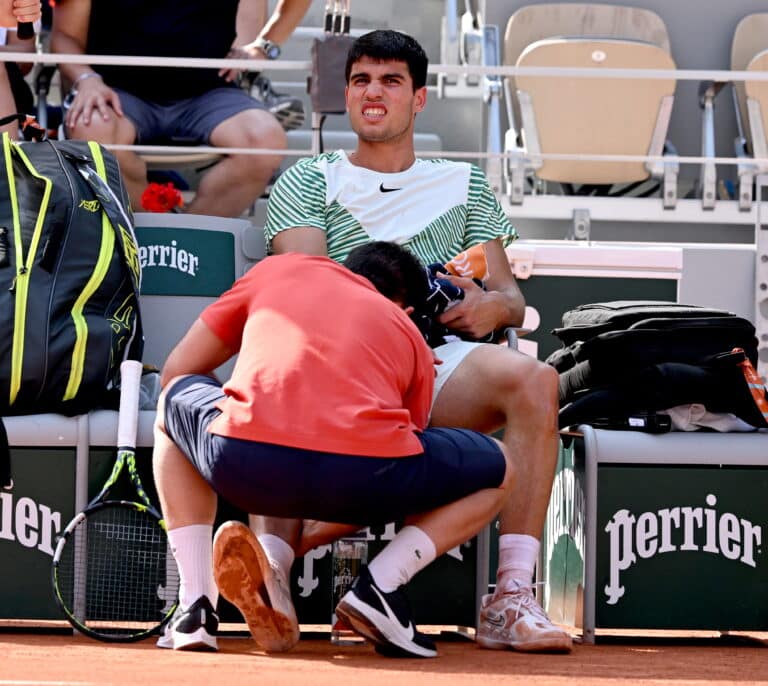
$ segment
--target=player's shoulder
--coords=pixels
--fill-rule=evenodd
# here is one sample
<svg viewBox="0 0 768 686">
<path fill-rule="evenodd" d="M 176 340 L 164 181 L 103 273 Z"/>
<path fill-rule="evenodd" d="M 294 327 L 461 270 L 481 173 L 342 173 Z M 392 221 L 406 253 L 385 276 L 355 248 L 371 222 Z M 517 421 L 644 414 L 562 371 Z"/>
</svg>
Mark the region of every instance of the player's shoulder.
<svg viewBox="0 0 768 686">
<path fill-rule="evenodd" d="M 463 173 L 473 179 L 485 179 L 485 173 L 478 165 L 470 162 L 459 160 L 453 160 L 442 158 L 426 158 L 418 160 L 426 169 L 430 169 L 437 173 L 458 172 Z"/>
<path fill-rule="evenodd" d="M 301 158 L 279 174 L 276 184 L 280 191 L 284 191 L 288 188 L 299 187 L 305 182 L 311 179 L 314 186 L 327 175 L 329 168 L 335 165 L 341 160 L 341 156 L 336 152 L 327 152 L 309 157 Z"/>
<path fill-rule="evenodd" d="M 468 169 L 472 166 L 471 163 L 459 160 L 452 160 L 444 158 L 434 157 L 432 158 L 419 158 L 420 163 L 428 166 L 432 164 L 435 168 L 450 169 Z"/>
<path fill-rule="evenodd" d="M 300 158 L 289 167 L 287 171 L 296 170 L 306 170 L 321 167 L 338 162 L 340 155 L 336 152 L 327 152 L 307 157 Z"/>
<path fill-rule="evenodd" d="M 489 185 L 485 172 L 476 164 L 470 162 L 458 160 L 451 160 L 443 158 L 429 158 L 419 160 L 427 174 L 433 174 L 442 178 L 451 177 L 455 179 L 461 179 L 462 184 L 466 184 L 470 196 L 483 193 Z"/>
</svg>

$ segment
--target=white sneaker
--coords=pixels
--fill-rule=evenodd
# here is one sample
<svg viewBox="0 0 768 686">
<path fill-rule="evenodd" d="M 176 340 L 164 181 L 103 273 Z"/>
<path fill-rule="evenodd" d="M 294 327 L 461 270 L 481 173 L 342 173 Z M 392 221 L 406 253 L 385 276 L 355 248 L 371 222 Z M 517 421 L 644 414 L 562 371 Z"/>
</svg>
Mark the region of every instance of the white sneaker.
<svg viewBox="0 0 768 686">
<path fill-rule="evenodd" d="M 217 645 L 216 633 L 218 629 L 219 619 L 207 596 L 201 596 L 186 610 L 177 609 L 170 621 L 166 624 L 164 632 L 158 639 L 156 645 L 161 648 L 180 650 L 200 650 L 217 651 Z"/>
<path fill-rule="evenodd" d="M 223 524 L 214 535 L 213 553 L 214 578 L 222 595 L 240 610 L 256 643 L 264 650 L 274 652 L 283 652 L 293 647 L 299 641 L 299 625 L 290 594 L 289 584 L 283 572 L 278 567 L 272 567 L 258 540 L 249 528 L 241 522 L 231 521 Z"/>
<path fill-rule="evenodd" d="M 495 595 L 487 595 L 482 598 L 479 623 L 476 635 L 476 641 L 481 647 L 492 649 L 503 649 L 508 648 L 525 652 L 570 652 L 572 648 L 572 639 L 566 631 L 554 625 L 534 597 L 532 586 L 523 586 L 513 591 Z"/>
</svg>

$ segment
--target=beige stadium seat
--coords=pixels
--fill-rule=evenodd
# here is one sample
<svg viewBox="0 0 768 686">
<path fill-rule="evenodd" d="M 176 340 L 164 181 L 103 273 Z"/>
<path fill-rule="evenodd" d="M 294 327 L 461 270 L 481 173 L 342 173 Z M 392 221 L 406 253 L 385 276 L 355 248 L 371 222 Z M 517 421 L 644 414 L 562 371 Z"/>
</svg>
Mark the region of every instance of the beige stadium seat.
<svg viewBox="0 0 768 686">
<path fill-rule="evenodd" d="M 768 132 L 768 81 L 745 81 L 745 87 L 749 116 L 750 132 L 752 140 L 752 148 L 755 157 L 765 159 L 768 155 L 768 146 L 766 142 L 766 132 Z M 753 71 L 768 72 L 768 47 L 752 59 L 747 66 L 747 71 Z M 765 40 L 768 42 L 768 35 Z"/>
<path fill-rule="evenodd" d="M 768 81 L 734 81 L 734 88 L 739 136 L 736 142 L 736 154 L 746 160 L 739 167 L 739 192 L 740 206 L 747 210 L 751 205 L 753 192 L 752 187 L 755 173 L 768 173 L 768 166 L 757 166 L 746 159 L 750 157 L 765 159 L 768 155 L 768 145 L 765 140 L 768 129 Z M 738 24 L 734 33 L 731 52 L 731 71 L 768 71 L 768 13 L 756 13 L 745 16 Z"/>
<path fill-rule="evenodd" d="M 676 83 L 674 77 L 654 79 L 617 79 L 535 76 L 524 75 L 507 79 L 508 111 L 511 125 L 504 145 L 513 155 L 507 174 L 512 202 L 521 202 L 526 178 L 533 173 L 537 179 L 561 183 L 566 193 L 578 186 L 607 191 L 611 186 L 642 182 L 652 177 L 664 177 L 663 195 L 665 206 L 673 206 L 676 200 L 677 165 L 660 163 L 535 159 L 537 153 L 584 155 L 663 155 Z M 508 21 L 504 45 L 504 63 L 521 67 L 617 68 L 675 70 L 666 29 L 658 14 L 636 8 L 589 4 L 544 4 L 520 8 Z"/>
</svg>

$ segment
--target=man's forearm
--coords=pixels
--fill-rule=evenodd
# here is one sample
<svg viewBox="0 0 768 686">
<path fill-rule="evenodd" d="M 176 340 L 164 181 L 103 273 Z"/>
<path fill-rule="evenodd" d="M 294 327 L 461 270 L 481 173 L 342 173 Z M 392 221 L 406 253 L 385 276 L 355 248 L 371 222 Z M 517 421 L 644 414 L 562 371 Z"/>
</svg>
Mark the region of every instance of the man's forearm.
<svg viewBox="0 0 768 686">
<path fill-rule="evenodd" d="M 259 35 L 279 44 L 284 43 L 291 35 L 302 20 L 311 4 L 311 0 L 279 0 L 272 14 Z"/>
<path fill-rule="evenodd" d="M 485 296 L 494 303 L 498 313 L 494 330 L 498 330 L 505 327 L 510 326 L 518 327 L 522 325 L 525 313 L 525 300 L 516 283 L 514 287 L 502 290 L 494 291 L 488 291 Z"/>
<path fill-rule="evenodd" d="M 288 40 L 303 18 L 311 4 L 311 0 L 280 0 L 269 18 L 265 21 L 264 17 L 260 16 L 262 7 L 260 3 L 250 0 L 249 4 L 241 2 L 237 18 L 237 44 L 242 46 L 249 45 L 258 38 L 267 39 L 280 45 Z"/>
</svg>

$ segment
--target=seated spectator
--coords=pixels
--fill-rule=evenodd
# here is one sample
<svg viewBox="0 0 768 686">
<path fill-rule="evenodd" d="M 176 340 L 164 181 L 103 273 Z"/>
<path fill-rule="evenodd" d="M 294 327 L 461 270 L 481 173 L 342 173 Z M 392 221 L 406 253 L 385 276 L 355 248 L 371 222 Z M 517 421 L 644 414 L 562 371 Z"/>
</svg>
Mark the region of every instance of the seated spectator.
<svg viewBox="0 0 768 686">
<path fill-rule="evenodd" d="M 40 0 L 17 0 L 16 4 L 9 0 L 3 0 L 0 10 L 0 51 L 25 52 L 35 52 L 35 41 L 31 39 L 22 39 L 18 37 L 16 29 L 19 21 L 30 23 L 40 22 L 41 14 Z M 24 77 L 31 69 L 31 63 L 19 64 L 12 62 L 4 62 L 4 69 L 0 69 L 0 118 L 17 113 L 32 114 L 34 110 L 34 100 L 32 92 Z M 14 139 L 18 136 L 18 121 L 0 127 L 0 131 L 8 131 Z"/>
<path fill-rule="evenodd" d="M 236 75 L 232 70 L 220 69 L 73 64 L 59 64 L 63 83 L 71 88 L 64 100 L 66 135 L 71 138 L 94 140 L 104 144 L 188 144 L 282 150 L 286 147 L 285 131 L 264 103 L 252 97 L 234 83 Z M 150 3 L 137 0 L 115 3 L 108 0 L 61 0 L 54 6 L 51 51 L 70 54 L 218 58 L 247 55 L 261 59 L 263 42 L 250 40 L 257 34 L 248 22 L 258 22 L 258 10 L 263 0 L 226 0 L 212 3 L 207 0 L 188 0 L 183 3 L 160 0 Z M 280 154 L 227 155 L 203 174 L 194 199 L 184 208 L 191 213 L 237 217 L 259 199 L 281 160 Z M 147 184 L 147 166 L 134 151 L 115 150 L 134 209 L 141 209 L 141 196 Z M 267 24 L 278 38 L 290 35 L 308 7 L 308 0 L 282 0 L 275 9 L 275 21 Z"/>
<path fill-rule="evenodd" d="M 405 525 L 361 573 L 338 607 L 336 613 L 388 655 L 435 657 L 435 643 L 415 629 L 402 587 L 440 554 L 469 539 L 492 520 L 508 493 L 512 475 L 508 456 L 500 441 L 466 429 L 427 429 L 433 386 L 433 354 L 409 316 L 426 295 L 425 272 L 416 257 L 393 243 L 374 242 L 351 252 L 344 267 L 325 257 L 291 254 L 269 257 L 255 266 L 204 312 L 170 354 L 162 371 L 163 390 L 155 433 L 153 464 L 156 484 L 181 580 L 180 606 L 157 645 L 177 649 L 216 649 L 218 591 L 241 611 L 258 646 L 269 651 L 288 650 L 300 639 L 285 570 L 291 568 L 293 549 L 277 536 L 264 541 L 239 521 L 223 524 L 211 545 L 217 493 L 240 510 L 282 517 L 305 517 L 360 526 L 404 519 Z M 222 386 L 210 373 L 234 354 L 239 355 L 231 378 Z"/>
</svg>

